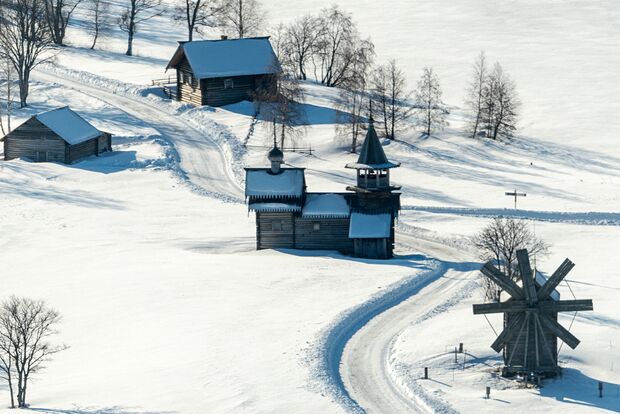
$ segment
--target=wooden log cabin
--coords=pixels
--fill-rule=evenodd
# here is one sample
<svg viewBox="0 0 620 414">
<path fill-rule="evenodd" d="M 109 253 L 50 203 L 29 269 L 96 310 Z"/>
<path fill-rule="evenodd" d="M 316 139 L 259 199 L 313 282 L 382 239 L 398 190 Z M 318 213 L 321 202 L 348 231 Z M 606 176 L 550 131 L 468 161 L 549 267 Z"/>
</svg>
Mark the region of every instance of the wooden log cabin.
<svg viewBox="0 0 620 414">
<path fill-rule="evenodd" d="M 283 152 L 275 145 L 268 155 L 271 166 L 267 168 L 246 168 L 246 185 L 245 194 L 248 201 L 248 209 L 256 214 L 256 249 L 283 248 L 318 250 L 335 250 L 358 257 L 381 259 L 387 259 L 393 257 L 394 239 L 394 223 L 400 209 L 400 193 L 395 193 L 400 187 L 390 185 L 389 170 L 400 165 L 389 161 L 386 157 L 371 121 L 358 161 L 345 167 L 357 170 L 357 185 L 347 187 L 348 192 L 338 193 L 321 193 L 307 192 L 303 168 L 283 168 Z"/>
<path fill-rule="evenodd" d="M 68 107 L 63 107 L 33 116 L 2 138 L 4 149 L 4 160 L 23 158 L 38 162 L 57 162 L 69 164 L 88 156 L 97 155 L 111 150 L 111 134 L 100 131 L 93 126 Z"/>
<path fill-rule="evenodd" d="M 205 40 L 186 42 L 181 42 L 166 69 L 176 69 L 176 100 L 194 104 L 198 106 L 205 105 L 217 107 L 252 99 L 259 90 L 268 90 L 275 87 L 273 79 L 280 71 L 280 65 L 269 41 L 269 37 L 261 37 L 237 39 L 229 39 L 223 37 L 219 40 Z"/>
</svg>

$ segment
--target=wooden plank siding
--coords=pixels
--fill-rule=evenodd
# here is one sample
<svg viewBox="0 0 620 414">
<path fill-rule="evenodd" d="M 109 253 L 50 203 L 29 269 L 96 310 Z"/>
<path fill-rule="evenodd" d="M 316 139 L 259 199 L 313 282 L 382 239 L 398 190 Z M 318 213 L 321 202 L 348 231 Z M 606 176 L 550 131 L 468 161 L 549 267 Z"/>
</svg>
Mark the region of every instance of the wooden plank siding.
<svg viewBox="0 0 620 414">
<path fill-rule="evenodd" d="M 65 162 L 66 142 L 59 137 L 52 131 L 35 118 L 31 118 L 7 135 L 4 139 L 4 152 L 5 160 L 17 158 L 26 158 L 37 161 Z"/>
<path fill-rule="evenodd" d="M 186 58 L 183 59 L 176 68 L 177 72 L 177 100 L 180 101 L 190 103 L 197 106 L 203 105 L 203 101 L 202 86 L 203 82 L 196 79 Z"/>
<path fill-rule="evenodd" d="M 528 327 L 523 329 L 520 336 L 518 330 L 504 349 L 504 359 L 506 366 L 504 370 L 508 374 L 527 372 L 534 372 L 538 370 L 542 370 L 552 372 L 556 370 L 557 362 L 557 337 L 546 329 L 541 325 L 537 326 L 534 314 L 530 314 Z M 515 319 L 520 319 L 519 332 L 525 318 L 525 313 L 521 312 L 519 313 L 505 313 L 504 322 L 505 327 Z M 557 313 L 551 317 L 557 321 Z M 540 364 L 537 370 L 537 357 Z M 544 337 L 541 333 L 541 326 L 544 333 Z"/>
<path fill-rule="evenodd" d="M 336 250 L 345 253 L 351 253 L 353 250 L 353 240 L 348 238 L 349 226 L 350 219 L 346 218 L 318 218 L 314 219 L 306 218 L 296 218 L 295 223 L 295 248 L 301 249 L 320 250 Z M 317 224 L 318 229 L 314 228 Z"/>
<path fill-rule="evenodd" d="M 293 213 L 256 213 L 257 229 L 257 249 L 282 248 L 294 248 L 295 233 Z"/>
</svg>

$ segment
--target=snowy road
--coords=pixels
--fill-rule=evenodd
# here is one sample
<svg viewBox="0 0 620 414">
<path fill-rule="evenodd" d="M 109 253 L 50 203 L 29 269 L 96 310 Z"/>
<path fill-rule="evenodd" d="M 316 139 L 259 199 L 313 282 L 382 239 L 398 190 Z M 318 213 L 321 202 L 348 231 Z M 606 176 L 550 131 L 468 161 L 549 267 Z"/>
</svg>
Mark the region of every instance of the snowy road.
<svg viewBox="0 0 620 414">
<path fill-rule="evenodd" d="M 398 240 L 407 247 L 424 253 L 441 260 L 442 265 L 429 282 L 417 292 L 413 292 L 412 296 L 399 304 L 376 316 L 353 336 L 346 345 L 341 361 L 340 374 L 348 395 L 352 398 L 361 409 L 368 413 L 432 412 L 436 407 L 430 407 L 428 402 L 418 398 L 411 398 L 393 379 L 389 371 L 389 362 L 391 346 L 398 334 L 437 307 L 442 306 L 447 299 L 454 295 L 475 277 L 474 265 L 467 253 L 431 240 L 425 240 L 401 233 Z"/>
<path fill-rule="evenodd" d="M 193 128 L 177 116 L 172 115 L 156 107 L 146 100 L 135 99 L 110 92 L 97 87 L 48 72 L 39 70 L 34 73 L 34 79 L 45 82 L 59 84 L 100 100 L 119 109 L 158 131 L 162 137 L 174 147 L 178 154 L 181 173 L 191 186 L 195 186 L 197 190 L 207 193 L 212 196 L 226 200 L 243 201 L 243 192 L 238 182 L 234 179 L 230 164 L 226 159 L 221 148 L 205 134 Z"/>
</svg>

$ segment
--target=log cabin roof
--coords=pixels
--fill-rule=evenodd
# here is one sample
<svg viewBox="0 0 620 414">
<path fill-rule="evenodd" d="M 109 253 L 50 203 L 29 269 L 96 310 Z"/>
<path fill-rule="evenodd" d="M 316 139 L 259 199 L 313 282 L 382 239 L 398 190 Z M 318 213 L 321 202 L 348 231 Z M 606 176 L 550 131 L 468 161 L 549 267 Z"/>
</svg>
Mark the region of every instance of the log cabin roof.
<svg viewBox="0 0 620 414">
<path fill-rule="evenodd" d="M 275 174 L 268 168 L 246 168 L 246 179 L 245 196 L 257 199 L 292 198 L 301 198 L 305 190 L 305 176 L 303 168 L 282 168 L 279 173 Z"/>
<path fill-rule="evenodd" d="M 202 79 L 255 75 L 274 74 L 280 72 L 280 65 L 269 41 L 269 37 L 256 37 L 254 38 L 210 40 L 180 42 L 179 46 L 165 69 L 176 68 L 185 56 L 195 77 Z"/>
<path fill-rule="evenodd" d="M 347 164 L 345 168 L 360 169 L 368 169 L 381 170 L 393 168 L 400 166 L 400 163 L 389 161 L 386 156 L 378 137 L 371 118 L 366 136 L 357 162 Z"/>
<path fill-rule="evenodd" d="M 60 138 L 71 145 L 76 145 L 99 136 L 103 133 L 97 129 L 81 117 L 67 106 L 66 106 L 32 116 L 25 124 L 31 120 L 36 119 Z M 0 140 L 2 141 L 13 134 L 11 132 Z M 14 131 L 18 130 L 22 126 L 18 126 Z"/>
<path fill-rule="evenodd" d="M 352 212 L 349 230 L 349 238 L 357 239 L 368 238 L 389 238 L 391 234 L 391 214 L 386 213 L 378 214 L 367 214 L 356 212 Z"/>
<path fill-rule="evenodd" d="M 344 194 L 328 193 L 307 193 L 305 202 L 302 213 L 302 216 L 306 218 L 348 218 L 350 214 L 350 208 Z"/>
</svg>

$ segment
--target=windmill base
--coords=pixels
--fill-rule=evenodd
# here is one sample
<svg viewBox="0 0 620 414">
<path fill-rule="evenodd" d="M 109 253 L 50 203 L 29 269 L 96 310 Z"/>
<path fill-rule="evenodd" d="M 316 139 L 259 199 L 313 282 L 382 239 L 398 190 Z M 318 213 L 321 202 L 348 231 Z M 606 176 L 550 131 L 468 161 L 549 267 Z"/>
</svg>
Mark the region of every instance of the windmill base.
<svg viewBox="0 0 620 414">
<path fill-rule="evenodd" d="M 523 376 L 533 375 L 534 376 L 539 376 L 543 378 L 552 378 L 561 375 L 561 370 L 558 366 L 541 367 L 534 369 L 525 369 L 521 366 L 514 367 L 504 366 L 502 369 L 502 377 L 513 377 L 518 375 Z"/>
</svg>

